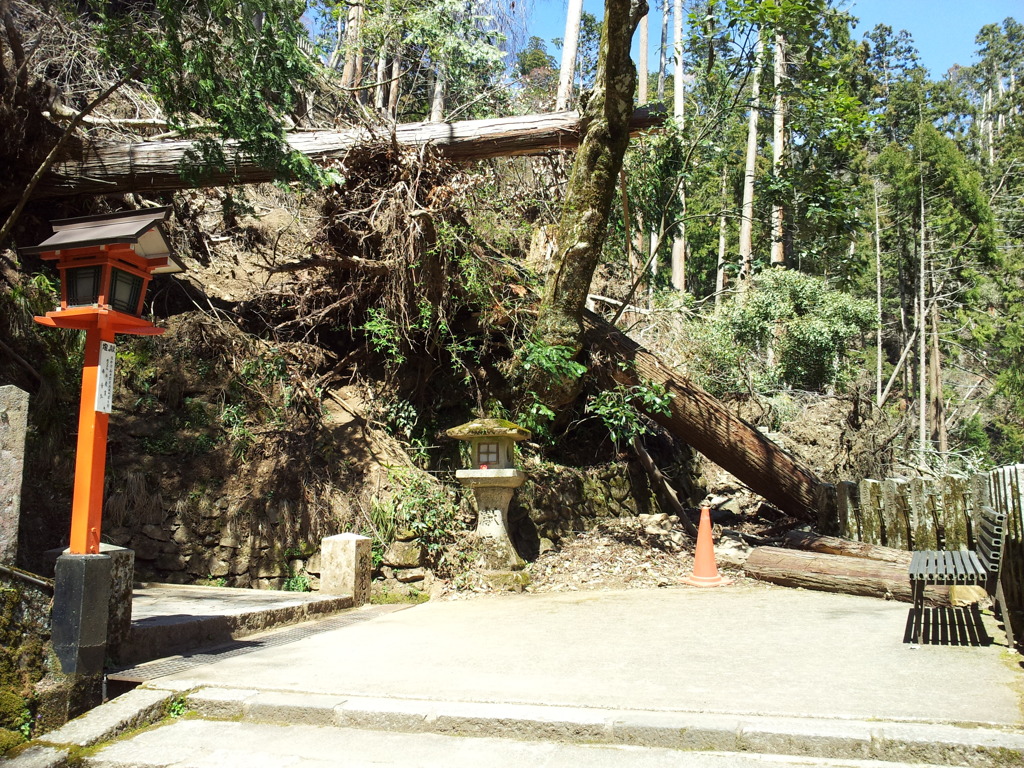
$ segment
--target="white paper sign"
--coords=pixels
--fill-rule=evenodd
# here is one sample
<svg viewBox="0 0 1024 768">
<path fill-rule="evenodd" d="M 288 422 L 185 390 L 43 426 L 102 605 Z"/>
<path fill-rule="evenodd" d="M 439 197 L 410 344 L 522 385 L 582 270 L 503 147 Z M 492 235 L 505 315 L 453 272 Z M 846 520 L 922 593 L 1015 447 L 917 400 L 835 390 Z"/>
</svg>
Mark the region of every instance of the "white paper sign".
<svg viewBox="0 0 1024 768">
<path fill-rule="evenodd" d="M 100 347 L 95 406 L 96 412 L 112 413 L 112 406 L 115 372 L 116 345 L 102 340 Z"/>
</svg>

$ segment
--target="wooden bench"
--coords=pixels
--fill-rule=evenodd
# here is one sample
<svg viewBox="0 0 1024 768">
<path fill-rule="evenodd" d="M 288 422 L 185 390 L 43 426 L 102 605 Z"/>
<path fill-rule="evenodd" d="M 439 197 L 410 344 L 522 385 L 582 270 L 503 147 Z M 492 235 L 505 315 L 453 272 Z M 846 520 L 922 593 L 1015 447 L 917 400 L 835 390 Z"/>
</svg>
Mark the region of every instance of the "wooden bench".
<svg viewBox="0 0 1024 768">
<path fill-rule="evenodd" d="M 922 631 L 925 587 L 931 585 L 978 585 L 983 587 L 989 595 L 995 599 L 1000 609 L 1004 608 L 999 578 L 1006 530 L 1006 513 L 997 511 L 990 507 L 982 507 L 975 537 L 976 550 L 931 550 L 914 552 L 909 568 L 909 575 L 913 600 L 913 643 L 919 644 Z"/>
</svg>

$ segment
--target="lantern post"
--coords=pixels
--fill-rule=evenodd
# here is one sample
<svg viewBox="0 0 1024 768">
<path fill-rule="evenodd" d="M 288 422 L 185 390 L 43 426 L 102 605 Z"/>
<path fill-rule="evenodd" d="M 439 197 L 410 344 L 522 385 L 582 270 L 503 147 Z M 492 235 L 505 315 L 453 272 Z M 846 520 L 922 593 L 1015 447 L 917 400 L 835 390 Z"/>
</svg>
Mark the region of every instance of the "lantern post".
<svg viewBox="0 0 1024 768">
<path fill-rule="evenodd" d="M 61 306 L 34 321 L 48 327 L 86 331 L 69 552 L 58 558 L 53 611 L 53 644 L 65 674 L 97 675 L 102 672 L 106 640 L 107 602 L 110 586 L 110 558 L 100 553 L 108 423 L 112 407 L 116 334 L 159 335 L 165 331 L 141 317 L 146 289 L 153 275 L 184 271 L 180 263 L 172 256 L 165 227 L 171 209 L 167 207 L 52 221 L 53 235 L 37 246 L 21 249 L 21 253 L 55 261 L 60 275 Z"/>
</svg>

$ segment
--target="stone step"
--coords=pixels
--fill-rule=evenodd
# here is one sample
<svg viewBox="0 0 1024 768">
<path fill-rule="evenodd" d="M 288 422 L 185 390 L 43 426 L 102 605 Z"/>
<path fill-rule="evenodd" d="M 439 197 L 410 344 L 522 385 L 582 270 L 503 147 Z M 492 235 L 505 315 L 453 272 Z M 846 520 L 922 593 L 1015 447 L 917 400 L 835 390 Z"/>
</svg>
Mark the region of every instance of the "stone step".
<svg viewBox="0 0 1024 768">
<path fill-rule="evenodd" d="M 940 723 L 864 721 L 816 718 L 605 709 L 575 707 L 362 697 L 220 688 L 204 688 L 187 694 L 188 706 L 201 717 L 267 724 L 284 724 L 407 733 L 450 735 L 573 744 L 597 744 L 718 753 L 735 753 L 980 766 L 1024 765 L 1024 734 L 1007 729 L 962 726 Z"/>
<path fill-rule="evenodd" d="M 821 766 L 839 768 L 928 768 L 920 762 L 910 763 L 828 757 L 709 751 L 689 751 L 682 755 L 674 748 L 613 744 L 584 744 L 478 736 L 473 739 L 434 733 L 400 733 L 317 726 L 183 719 L 102 748 L 82 760 L 89 768 L 167 768 L 186 765 L 190 768 L 223 768 L 230 765 L 251 768 L 365 766 L 380 768 L 519 768 L 530 766 L 577 768 L 677 768 L 753 768 Z"/>
<path fill-rule="evenodd" d="M 351 595 L 325 595 L 318 593 L 307 593 L 151 583 L 134 589 L 131 631 L 121 650 L 120 657 L 122 665 L 136 664 L 241 638 L 275 628 L 335 614 L 353 606 Z"/>
</svg>

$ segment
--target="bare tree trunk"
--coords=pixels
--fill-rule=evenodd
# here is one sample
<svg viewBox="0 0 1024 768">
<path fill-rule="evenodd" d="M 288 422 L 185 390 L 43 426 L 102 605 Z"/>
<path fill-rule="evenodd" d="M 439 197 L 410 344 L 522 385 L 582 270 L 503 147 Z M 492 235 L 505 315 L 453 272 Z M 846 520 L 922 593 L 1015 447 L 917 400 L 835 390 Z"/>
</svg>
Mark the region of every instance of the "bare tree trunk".
<svg viewBox="0 0 1024 768">
<path fill-rule="evenodd" d="M 927 313 L 925 305 L 926 299 L 926 242 L 924 183 L 922 174 L 920 180 L 920 209 L 921 225 L 920 238 L 918 302 L 917 312 L 919 339 L 918 357 L 919 375 L 919 441 L 920 461 L 924 466 L 928 446 L 927 423 L 927 401 L 926 354 L 927 336 L 926 329 Z"/>
<path fill-rule="evenodd" d="M 674 81 L 673 115 L 678 126 L 683 129 L 685 125 L 685 98 L 683 78 L 682 4 L 681 0 L 673 0 Z M 671 256 L 673 288 L 681 292 L 686 292 L 686 266 L 688 254 L 688 246 L 686 234 L 687 192 L 685 182 L 681 179 L 679 183 L 679 196 L 682 216 L 679 231 L 673 239 Z M 664 0 L 664 11 L 666 19 L 668 14 L 668 0 Z"/>
<path fill-rule="evenodd" d="M 388 51 L 389 35 L 385 33 L 377 53 L 376 84 L 374 91 L 374 107 L 378 114 L 383 113 L 386 99 Z M 391 24 L 391 2 L 387 0 L 384 9 L 384 16 L 386 23 Z"/>
<path fill-rule="evenodd" d="M 439 123 L 443 121 L 444 115 L 445 81 L 445 71 L 443 66 L 440 62 L 436 62 L 433 71 L 433 88 L 431 104 L 431 109 L 429 121 L 433 123 Z"/>
<path fill-rule="evenodd" d="M 938 303 L 933 300 L 931 307 L 929 374 L 930 402 L 931 438 L 939 451 L 940 457 L 944 460 L 948 450 L 948 444 L 945 413 L 945 404 L 943 392 L 939 324 L 939 316 Z"/>
<path fill-rule="evenodd" d="M 878 192 L 877 179 L 873 185 L 874 207 L 874 229 L 875 251 L 876 285 L 876 404 L 880 409 L 882 405 L 883 387 L 883 316 L 882 293 L 882 273 Z"/>
<path fill-rule="evenodd" d="M 718 254 L 716 270 L 715 299 L 715 305 L 716 311 L 720 308 L 724 297 L 725 283 L 725 267 L 727 251 L 727 220 L 726 216 L 727 202 L 727 166 L 723 164 L 721 176 L 721 209 L 719 217 L 719 225 Z"/>
<path fill-rule="evenodd" d="M 669 10 L 669 0 L 663 0 L 662 7 L 661 29 L 659 53 L 659 65 L 657 87 L 657 96 L 660 103 L 664 103 L 667 62 L 668 28 Z"/>
<path fill-rule="evenodd" d="M 362 5 L 353 5 L 349 10 L 345 33 L 345 49 L 344 66 L 342 74 L 342 88 L 351 88 L 355 85 L 357 52 L 359 48 L 359 42 L 362 13 Z"/>
<path fill-rule="evenodd" d="M 648 102 L 648 90 L 649 68 L 648 58 L 649 52 L 649 13 L 641 19 L 639 27 L 638 77 L 637 94 L 637 105 L 642 106 Z"/>
<path fill-rule="evenodd" d="M 335 42 L 331 53 L 328 59 L 327 66 L 332 69 L 337 69 L 342 60 L 343 49 L 344 45 L 344 35 L 345 23 L 339 13 L 336 23 Z"/>
<path fill-rule="evenodd" d="M 782 87 L 786 75 L 785 54 L 785 41 L 782 33 L 776 33 L 774 49 L 774 103 L 773 126 L 773 171 L 777 182 L 781 176 L 785 146 L 785 104 Z M 777 201 L 773 204 L 771 213 L 772 225 L 772 241 L 770 262 L 772 266 L 781 266 L 785 265 L 784 212 L 782 204 Z"/>
<path fill-rule="evenodd" d="M 537 337 L 547 346 L 569 347 L 575 356 L 581 349 L 583 332 L 582 317 L 592 278 L 607 235 L 607 224 L 616 184 L 629 138 L 629 120 L 632 113 L 637 74 L 630 57 L 631 40 L 641 18 L 647 11 L 646 0 L 606 0 L 597 76 L 583 115 L 585 129 L 567 186 L 557 237 L 557 254 L 553 270 L 548 276 L 537 319 Z M 523 392 L 535 392 L 548 407 L 556 411 L 575 400 L 579 392 L 579 381 L 570 377 L 550 377 L 543 371 L 528 373 Z"/>
<path fill-rule="evenodd" d="M 740 271 L 737 285 L 741 290 L 748 286 L 752 273 L 753 198 L 757 152 L 757 126 L 760 108 L 760 78 L 763 65 L 764 47 L 763 37 L 759 31 L 755 52 L 755 60 L 752 75 L 751 98 L 748 126 L 740 232 L 739 237 Z"/>
<path fill-rule="evenodd" d="M 400 50 L 396 50 L 394 57 L 392 61 L 390 84 L 387 111 L 392 120 L 397 120 L 398 104 L 401 91 L 401 85 L 400 81 L 402 60 Z"/>
<path fill-rule="evenodd" d="M 582 9 L 582 0 L 569 0 L 563 46 L 559 83 L 556 98 L 556 111 L 562 111 L 567 109 L 571 98 L 580 29 Z"/>
<path fill-rule="evenodd" d="M 630 387 L 645 381 L 663 385 L 670 396 L 669 414 L 648 413 L 653 420 L 727 471 L 788 514 L 806 521 L 814 522 L 815 488 L 821 483 L 814 474 L 752 426 L 731 412 L 726 406 L 595 314 L 584 313 L 587 346 L 598 349 L 618 363 L 611 366 L 613 379 Z"/>
</svg>

